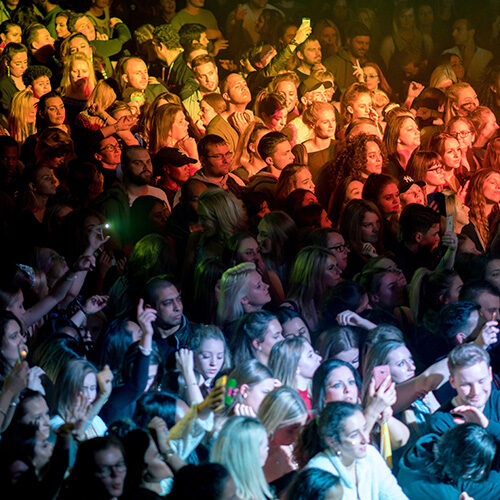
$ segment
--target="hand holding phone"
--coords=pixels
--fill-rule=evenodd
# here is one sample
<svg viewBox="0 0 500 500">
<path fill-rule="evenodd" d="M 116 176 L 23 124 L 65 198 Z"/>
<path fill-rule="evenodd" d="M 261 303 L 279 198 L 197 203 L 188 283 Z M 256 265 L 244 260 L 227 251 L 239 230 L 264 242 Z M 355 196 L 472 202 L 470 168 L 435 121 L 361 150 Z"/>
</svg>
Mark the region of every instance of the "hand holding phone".
<svg viewBox="0 0 500 500">
<path fill-rule="evenodd" d="M 375 381 L 375 391 L 377 391 L 388 377 L 392 379 L 389 365 L 378 365 L 373 368 L 373 377 Z"/>
</svg>

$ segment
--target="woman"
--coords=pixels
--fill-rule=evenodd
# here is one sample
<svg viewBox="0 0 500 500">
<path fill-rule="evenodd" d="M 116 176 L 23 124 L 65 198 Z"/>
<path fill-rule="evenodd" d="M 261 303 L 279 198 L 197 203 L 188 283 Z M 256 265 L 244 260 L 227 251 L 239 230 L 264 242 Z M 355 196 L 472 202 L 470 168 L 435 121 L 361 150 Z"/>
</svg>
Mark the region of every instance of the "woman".
<svg viewBox="0 0 500 500">
<path fill-rule="evenodd" d="M 471 222 L 463 228 L 462 233 L 470 238 L 474 243 L 478 251 L 483 253 L 487 250 L 490 240 L 493 235 L 490 235 L 491 220 L 497 215 L 500 199 L 500 174 L 494 170 L 485 169 L 481 169 L 474 174 L 471 180 L 465 201 L 466 205 L 470 208 L 469 217 Z"/>
<path fill-rule="evenodd" d="M 302 116 L 302 120 L 313 131 L 313 137 L 304 142 L 303 146 L 307 152 L 308 162 L 309 169 L 312 175 L 313 181 L 316 181 L 319 174 L 320 169 L 333 157 L 335 142 L 336 120 L 335 111 L 332 105 L 328 103 L 314 102 L 312 105 L 307 107 Z"/>
<path fill-rule="evenodd" d="M 331 359 L 343 361 L 350 364 L 357 371 L 360 365 L 360 341 L 358 333 L 354 328 L 347 326 L 340 326 L 323 331 L 318 340 L 318 350 L 326 361 Z"/>
<path fill-rule="evenodd" d="M 297 189 L 304 189 L 313 192 L 315 188 L 311 172 L 308 166 L 295 164 L 288 165 L 281 171 L 275 193 L 275 198 L 277 202 L 283 203 L 290 193 Z"/>
<path fill-rule="evenodd" d="M 182 106 L 170 103 L 160 106 L 153 117 L 149 137 L 149 149 L 151 154 L 155 154 L 163 147 L 171 147 L 176 148 L 190 158 L 198 160 L 198 154 L 195 140 L 189 136 L 188 130 L 189 124 Z"/>
<path fill-rule="evenodd" d="M 343 212 L 340 224 L 340 230 L 351 250 L 348 256 L 348 263 L 344 273 L 347 277 L 352 276 L 362 268 L 368 258 L 375 257 L 383 251 L 381 227 L 383 220 L 379 210 L 376 205 L 369 201 L 365 200 L 353 200 L 348 203 Z"/>
<path fill-rule="evenodd" d="M 249 183 L 249 179 L 267 166 L 258 153 L 257 149 L 261 138 L 269 132 L 269 128 L 257 121 L 255 121 L 248 125 L 244 133 L 241 135 L 236 148 L 233 164 L 236 168 L 231 172 L 240 177 L 245 183 Z"/>
<path fill-rule="evenodd" d="M 113 124 L 115 120 L 106 112 L 117 99 L 117 96 L 114 88 L 104 80 L 100 80 L 94 88 L 87 101 L 83 111 L 77 116 L 76 124 L 84 128 L 94 130 L 103 128 L 106 125 Z"/>
<path fill-rule="evenodd" d="M 269 361 L 269 366 L 278 380 L 279 380 L 286 386 L 296 390 L 304 402 L 308 411 L 312 410 L 311 395 L 312 380 L 314 373 L 320 364 L 322 359 L 314 350 L 311 344 L 303 337 L 291 337 L 279 342 L 273 347 Z"/>
<path fill-rule="evenodd" d="M 31 91 L 26 89 L 15 94 L 10 103 L 10 107 L 8 115 L 8 127 L 10 134 L 17 142 L 19 146 L 22 146 L 28 137 L 36 133 L 36 106 L 37 102 Z"/>
<path fill-rule="evenodd" d="M 293 457 L 293 448 L 307 419 L 308 414 L 303 401 L 296 391 L 288 387 L 280 387 L 269 393 L 264 399 L 259 409 L 258 415 L 259 419 L 265 427 L 269 440 L 269 453 L 264 468 L 265 479 L 269 483 L 299 468 Z"/>
<path fill-rule="evenodd" d="M 366 85 L 359 83 L 354 83 L 349 87 L 348 87 L 342 95 L 340 102 L 341 108 L 341 122 L 340 122 L 343 132 L 353 120 L 360 118 L 370 118 L 375 119 L 377 118 L 372 107 L 372 99 L 370 91 Z"/>
<path fill-rule="evenodd" d="M 19 401 L 15 409 L 15 412 L 10 425 L 12 426 L 18 423 L 28 425 L 32 425 L 36 427 L 36 439 L 41 442 L 49 438 L 50 432 L 50 423 L 49 408 L 45 398 L 40 392 L 27 389 L 20 394 Z"/>
<path fill-rule="evenodd" d="M 22 325 L 18 318 L 8 311 L 3 311 L 0 317 L 0 380 L 3 382 L 12 369 L 19 360 L 21 351 L 27 353 L 26 341 L 22 331 Z"/>
<path fill-rule="evenodd" d="M 297 255 L 290 277 L 290 283 L 287 302 L 294 309 L 302 315 L 306 321 L 310 330 L 315 331 L 318 325 L 321 308 L 324 300 L 329 289 L 333 287 L 341 281 L 341 272 L 337 265 L 336 260 L 332 253 L 323 248 L 315 246 L 310 246 L 302 249 Z"/>
<path fill-rule="evenodd" d="M 343 488 L 343 498 L 347 500 L 353 499 L 370 500 L 381 500 L 386 498 L 406 500 L 405 496 L 381 455 L 369 443 L 369 435 L 366 429 L 366 421 L 360 406 L 345 402 L 328 403 L 321 413 L 318 424 L 318 429 L 323 445 L 324 450 L 309 461 L 307 468 L 315 467 L 327 471 L 340 478 Z"/>
<path fill-rule="evenodd" d="M 84 420 L 88 423 L 83 433 L 77 437 L 82 440 L 104 435 L 107 428 L 103 420 L 98 416 L 93 414 L 92 404 L 96 403 L 101 406 L 104 399 L 108 397 L 107 391 L 111 392 L 111 387 L 107 388 L 106 392 L 98 392 L 97 370 L 90 362 L 78 359 L 78 360 L 69 361 L 64 371 L 61 372 L 56 384 L 56 394 L 55 405 L 57 413 L 50 421 L 51 429 L 55 430 L 65 423 L 73 423 L 79 420 Z M 98 398 L 101 404 L 97 402 Z"/>
<path fill-rule="evenodd" d="M 430 81 L 429 86 L 435 88 L 445 91 L 449 87 L 458 82 L 457 77 L 452 68 L 450 64 L 443 64 L 434 68 L 434 69 L 430 77 Z"/>
<path fill-rule="evenodd" d="M 256 98 L 254 108 L 255 116 L 261 119 L 266 127 L 271 131 L 280 132 L 286 126 L 288 113 L 287 108 L 286 101 L 282 94 L 269 92 L 264 90 L 259 93 Z"/>
<path fill-rule="evenodd" d="M 343 212 L 348 203 L 353 200 L 362 198 L 362 192 L 364 184 L 362 178 L 357 178 L 349 176 L 342 180 L 330 196 L 328 203 L 328 215 L 335 228 L 339 228 L 342 218 Z"/>
<path fill-rule="evenodd" d="M 425 182 L 425 194 L 428 196 L 434 193 L 442 191 L 442 190 L 446 184 L 446 180 L 441 157 L 437 152 L 429 151 L 416 151 L 411 157 L 406 171 L 407 175 L 417 182 Z"/>
<path fill-rule="evenodd" d="M 248 417 L 232 417 L 227 421 L 213 444 L 210 455 L 210 461 L 222 464 L 228 469 L 236 485 L 237 496 L 243 500 L 266 500 L 274 497 L 267 483 L 262 469 L 268 457 L 269 446 L 265 428 L 257 419 Z"/>
<path fill-rule="evenodd" d="M 471 85 L 465 82 L 459 82 L 454 84 L 447 89 L 446 96 L 447 99 L 445 104 L 444 119 L 446 125 L 454 116 L 467 116 L 475 110 L 480 105 L 475 91 Z"/>
<path fill-rule="evenodd" d="M 461 153 L 458 140 L 450 134 L 445 133 L 441 133 L 432 137 L 429 145 L 429 149 L 439 154 L 442 160 L 442 164 L 444 169 L 444 173 L 447 186 L 455 192 L 460 193 L 464 186 L 464 177 L 460 175 L 461 159 Z"/>
<path fill-rule="evenodd" d="M 476 150 L 473 146 L 476 139 L 476 134 L 474 126 L 471 120 L 466 117 L 457 116 L 451 119 L 447 124 L 445 128 L 445 132 L 450 134 L 458 140 L 461 153 L 461 170 L 460 174 L 464 177 L 468 177 L 481 167 L 481 159 Z"/>
<path fill-rule="evenodd" d="M 288 488 L 285 498 L 287 500 L 341 500 L 343 495 L 343 489 L 338 478 L 332 474 L 317 468 L 311 467 L 300 472 L 295 476 L 294 480 Z"/>
<path fill-rule="evenodd" d="M 60 128 L 64 133 L 70 134 L 70 130 L 66 123 L 66 112 L 64 103 L 58 92 L 51 91 L 40 98 L 37 108 L 38 127 L 37 127 L 40 132 L 48 128 Z"/>
<path fill-rule="evenodd" d="M 342 234 L 338 230 L 330 228 L 325 228 L 314 231 L 311 235 L 311 242 L 315 245 L 317 245 L 327 249 L 333 254 L 337 261 L 337 265 L 342 272 L 346 269 L 348 257 L 350 250 Z"/>
<path fill-rule="evenodd" d="M 469 224 L 470 220 L 469 215 L 470 209 L 457 194 L 450 190 L 444 190 L 443 194 L 445 198 L 445 203 L 446 217 L 452 216 L 454 225 L 453 230 L 456 234 L 460 234 L 465 226 Z"/>
<path fill-rule="evenodd" d="M 496 116 L 487 106 L 479 106 L 470 114 L 470 118 L 476 130 L 476 138 L 474 143 L 474 147 L 479 148 L 485 148 L 490 140 L 496 136 L 499 127 Z"/>
<path fill-rule="evenodd" d="M 90 60 L 84 53 L 76 52 L 68 57 L 65 61 L 61 83 L 60 92 L 64 101 L 68 118 L 69 126 L 73 125 L 77 116 L 84 108 L 96 84 L 96 78 L 93 66 Z"/>
<path fill-rule="evenodd" d="M 241 363 L 254 358 L 264 365 L 268 366 L 272 349 L 275 344 L 283 340 L 281 324 L 274 315 L 266 311 L 258 311 L 245 314 L 238 323 L 236 329 L 236 334 L 233 335 L 231 345 L 234 356 L 234 363 L 236 367 Z"/>
<path fill-rule="evenodd" d="M 383 73 L 380 67 L 376 63 L 372 62 L 367 62 L 362 66 L 364 77 L 364 82 L 367 87 L 370 91 L 382 90 L 387 96 L 391 96 L 392 90 Z"/>
<path fill-rule="evenodd" d="M 311 344 L 310 332 L 304 320 L 301 315 L 292 309 L 284 307 L 280 307 L 277 312 L 276 315 L 281 324 L 283 330 L 282 334 L 285 339 L 290 338 L 303 337 Z"/>
<path fill-rule="evenodd" d="M 255 263 L 245 262 L 227 270 L 223 274 L 221 279 L 219 295 L 219 301 L 217 309 L 217 323 L 224 328 L 228 327 L 246 313 L 262 310 L 263 306 L 270 302 L 271 298 L 268 290 L 269 286 L 263 282 L 261 275 L 257 272 Z"/>
<path fill-rule="evenodd" d="M 384 133 L 384 141 L 389 157 L 388 173 L 399 180 L 405 173 L 410 158 L 413 153 L 420 145 L 421 141 L 419 128 L 415 120 L 406 114 L 401 116 L 397 116 L 388 122 L 387 126 Z"/>
<path fill-rule="evenodd" d="M 399 215 L 400 209 L 400 205 L 398 184 L 397 180 L 390 176 L 385 174 L 371 174 L 365 183 L 362 194 L 363 199 L 370 201 L 378 207 L 385 220 L 388 220 Z"/>
<path fill-rule="evenodd" d="M 28 67 L 27 52 L 27 47 L 19 43 L 8 43 L 2 53 L 1 60 L 3 76 L 0 79 L 0 110 L 5 116 L 8 112 L 10 103 L 15 94 L 26 89 L 24 82 L 22 77 Z"/>
</svg>

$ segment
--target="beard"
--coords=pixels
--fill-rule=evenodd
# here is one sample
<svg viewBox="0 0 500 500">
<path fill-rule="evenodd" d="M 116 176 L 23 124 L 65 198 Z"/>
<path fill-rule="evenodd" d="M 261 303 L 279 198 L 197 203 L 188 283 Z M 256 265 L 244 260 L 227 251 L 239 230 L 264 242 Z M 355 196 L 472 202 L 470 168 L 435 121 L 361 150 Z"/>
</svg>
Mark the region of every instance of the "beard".
<svg viewBox="0 0 500 500">
<path fill-rule="evenodd" d="M 132 184 L 136 185 L 137 186 L 144 186 L 150 184 L 152 180 L 152 174 L 149 172 L 143 172 L 140 174 L 136 174 L 129 172 L 128 172 L 127 176 L 127 180 Z"/>
</svg>

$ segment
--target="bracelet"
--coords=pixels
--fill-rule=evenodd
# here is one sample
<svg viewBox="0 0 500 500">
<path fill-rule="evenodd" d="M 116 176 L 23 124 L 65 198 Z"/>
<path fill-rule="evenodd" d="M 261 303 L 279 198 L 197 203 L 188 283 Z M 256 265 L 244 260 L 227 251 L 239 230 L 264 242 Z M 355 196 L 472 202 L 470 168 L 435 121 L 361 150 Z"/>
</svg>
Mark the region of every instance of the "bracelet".
<svg viewBox="0 0 500 500">
<path fill-rule="evenodd" d="M 152 348 L 147 349 L 142 346 L 139 345 L 138 348 L 143 355 L 146 356 L 150 356 L 152 351 Z"/>
<path fill-rule="evenodd" d="M 299 45 L 300 45 L 300 43 L 293 39 L 293 41 L 292 39 L 289 43 L 289 45 L 292 45 L 296 47 Z"/>
<path fill-rule="evenodd" d="M 185 386 L 183 387 L 187 388 L 191 386 L 198 386 L 198 383 L 196 382 L 191 382 L 193 383 L 185 384 Z"/>
<path fill-rule="evenodd" d="M 9 405 L 9 407 L 16 408 L 17 406 L 17 402 L 12 401 Z"/>
<path fill-rule="evenodd" d="M 116 134 L 118 131 L 118 122 L 115 122 L 113 125 L 115 132 Z"/>
</svg>

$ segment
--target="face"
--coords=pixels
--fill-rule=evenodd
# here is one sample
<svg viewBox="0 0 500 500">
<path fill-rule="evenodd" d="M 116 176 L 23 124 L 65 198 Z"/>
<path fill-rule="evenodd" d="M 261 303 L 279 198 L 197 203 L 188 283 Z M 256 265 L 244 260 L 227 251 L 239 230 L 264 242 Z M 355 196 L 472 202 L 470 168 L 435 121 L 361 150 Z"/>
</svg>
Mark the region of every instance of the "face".
<svg viewBox="0 0 500 500">
<path fill-rule="evenodd" d="M 282 170 L 286 166 L 294 162 L 295 158 L 292 152 L 291 145 L 289 141 L 284 141 L 276 145 L 276 149 L 270 158 L 272 161 L 272 166 L 278 170 Z M 266 160 L 269 161 L 269 159 Z"/>
<path fill-rule="evenodd" d="M 356 36 L 349 41 L 349 46 L 351 54 L 356 58 L 360 59 L 364 58 L 370 47 L 370 36 Z"/>
<path fill-rule="evenodd" d="M 272 391 L 275 387 L 275 380 L 271 378 L 262 381 L 250 387 L 247 387 L 243 394 L 244 398 L 246 404 L 252 408 L 256 414 L 257 414 L 261 404 L 267 394 Z"/>
<path fill-rule="evenodd" d="M 362 197 L 363 183 L 360 181 L 355 180 L 351 182 L 350 182 L 346 190 L 346 203 L 347 203 L 353 199 L 361 199 Z"/>
<path fill-rule="evenodd" d="M 92 22 L 86 17 L 81 17 L 75 24 L 75 31 L 81 33 L 86 36 L 89 41 L 93 41 L 96 39 L 96 35 L 95 28 Z"/>
<path fill-rule="evenodd" d="M 471 35 L 471 30 L 468 29 L 468 22 L 464 19 L 459 19 L 454 23 L 453 28 L 452 34 L 454 41 L 456 45 L 465 45 L 468 41 Z"/>
<path fill-rule="evenodd" d="M 314 374 L 317 369 L 322 361 L 322 357 L 316 353 L 310 343 L 306 342 L 308 343 L 304 343 L 302 353 L 298 363 L 297 370 L 297 374 L 306 379 L 312 380 Z"/>
<path fill-rule="evenodd" d="M 172 286 L 167 288 L 161 288 L 157 290 L 156 309 L 158 313 L 159 327 L 172 327 L 180 325 L 182 321 L 183 305 L 180 293 L 175 286 Z"/>
<path fill-rule="evenodd" d="M 43 468 L 49 463 L 53 451 L 54 445 L 46 439 L 41 440 L 37 440 L 35 446 L 34 451 L 34 455 L 33 464 L 36 470 L 40 471 Z"/>
<path fill-rule="evenodd" d="M 229 89 L 228 90 L 228 94 L 232 103 L 239 104 L 248 104 L 251 99 L 251 94 L 245 79 L 241 75 L 237 74 L 231 74 L 228 78 Z"/>
<path fill-rule="evenodd" d="M 397 185 L 392 183 L 385 186 L 381 191 L 378 200 L 378 204 L 384 215 L 391 215 L 399 213 L 400 209 L 399 190 Z"/>
<path fill-rule="evenodd" d="M 491 394 L 492 374 L 492 370 L 484 360 L 471 366 L 457 368 L 450 374 L 450 384 L 457 392 L 457 398 L 460 404 L 473 406 L 482 410 L 486 404 Z"/>
<path fill-rule="evenodd" d="M 361 225 L 361 238 L 362 242 L 366 242 L 374 244 L 378 243 L 380 228 L 380 221 L 376 213 L 370 212 L 366 212 Z"/>
<path fill-rule="evenodd" d="M 168 214 L 166 205 L 160 200 L 154 204 L 149 213 L 149 218 L 159 230 L 164 229 L 167 219 Z"/>
<path fill-rule="evenodd" d="M 176 142 L 185 138 L 188 134 L 188 129 L 189 125 L 184 113 L 181 109 L 176 114 L 172 124 L 171 131 L 168 133 L 172 140 Z"/>
<path fill-rule="evenodd" d="M 350 417 L 344 419 L 343 424 L 343 428 L 340 434 L 340 439 L 335 448 L 341 452 L 342 459 L 348 462 L 354 461 L 365 457 L 367 453 L 367 447 L 369 443 L 369 433 L 367 429 L 366 421 L 363 413 L 358 411 Z"/>
<path fill-rule="evenodd" d="M 79 60 L 75 60 L 72 64 L 70 72 L 70 78 L 72 84 L 81 84 L 86 83 L 89 77 L 89 73 L 90 73 L 88 65 L 85 61 Z"/>
<path fill-rule="evenodd" d="M 278 320 L 274 319 L 268 323 L 267 329 L 265 333 L 264 340 L 261 342 L 257 342 L 257 349 L 261 356 L 263 360 L 268 360 L 272 349 L 274 345 L 284 339 L 282 333 L 282 329 L 281 325 Z"/>
<path fill-rule="evenodd" d="M 485 198 L 488 203 L 500 203 L 500 174 L 496 173 L 493 173 L 488 176 L 484 182 L 483 187 L 483 194 Z"/>
<path fill-rule="evenodd" d="M 114 446 L 110 446 L 109 448 L 99 451 L 94 455 L 95 467 L 95 471 L 94 475 L 100 480 L 108 495 L 112 498 L 120 497 L 123 492 L 124 482 L 126 474 L 126 464 L 122 453 L 120 449 Z"/>
<path fill-rule="evenodd" d="M 295 337 L 305 337 L 310 343 L 310 336 L 309 331 L 307 326 L 301 318 L 297 317 L 283 323 L 282 325 L 284 338 Z"/>
<path fill-rule="evenodd" d="M 457 77 L 458 80 L 461 81 L 464 79 L 465 73 L 465 68 L 462 60 L 459 56 L 455 55 L 451 55 L 450 58 L 450 64 Z"/>
<path fill-rule="evenodd" d="M 138 150 L 135 150 L 130 153 L 127 168 L 128 169 L 127 176 L 136 184 L 141 185 L 145 185 L 150 183 L 152 179 L 152 164 L 150 155 L 146 150 L 142 149 Z"/>
<path fill-rule="evenodd" d="M 42 76 L 33 81 L 32 86 L 33 93 L 36 98 L 39 99 L 44 95 L 48 93 L 52 90 L 51 85 L 50 79 L 46 76 Z"/>
<path fill-rule="evenodd" d="M 409 118 L 402 123 L 399 138 L 399 143 L 403 146 L 412 149 L 414 149 L 420 146 L 420 132 L 418 127 L 416 123 L 413 119 Z"/>
<path fill-rule="evenodd" d="M 315 125 L 314 131 L 317 136 L 322 139 L 333 138 L 335 137 L 336 123 L 335 113 L 332 108 L 332 110 L 327 110 L 322 112 L 318 120 Z"/>
<path fill-rule="evenodd" d="M 48 167 L 44 167 L 39 169 L 36 175 L 36 182 L 34 186 L 34 191 L 39 194 L 46 196 L 51 196 L 56 194 L 56 190 L 57 182 L 52 170 Z"/>
<path fill-rule="evenodd" d="M 27 68 L 28 64 L 27 57 L 27 52 L 21 52 L 13 55 L 9 63 L 8 62 L 8 67 L 12 76 L 18 78 L 22 77 Z"/>
<path fill-rule="evenodd" d="M 427 247 L 433 249 L 439 244 L 440 238 L 440 227 L 439 223 L 435 223 L 437 224 L 432 225 L 430 229 L 426 233 L 422 234 L 419 244 L 422 247 Z"/>
<path fill-rule="evenodd" d="M 321 63 L 322 56 L 321 47 L 319 41 L 311 41 L 306 43 L 305 47 L 301 53 L 304 63 L 312 66 L 316 64 Z"/>
<path fill-rule="evenodd" d="M 51 97 L 46 100 L 45 112 L 47 119 L 48 123 L 52 125 L 62 125 L 64 122 L 66 117 L 65 112 L 65 107 L 63 102 L 60 97 Z"/>
<path fill-rule="evenodd" d="M 53 52 L 54 48 L 54 40 L 47 29 L 40 29 L 37 33 L 37 40 L 31 43 L 36 52 L 44 48 L 48 48 L 47 52 Z"/>
<path fill-rule="evenodd" d="M 367 93 L 362 93 L 364 94 L 359 95 L 357 99 L 352 103 L 352 105 L 347 107 L 348 111 L 352 114 L 352 119 L 363 118 L 370 118 L 370 111 L 372 108 L 372 102 L 371 95 Z"/>
<path fill-rule="evenodd" d="M 304 189 L 309 191 L 314 192 L 315 186 L 312 180 L 312 176 L 310 172 L 307 168 L 303 168 L 294 175 L 293 181 L 293 185 L 294 189 Z"/>
<path fill-rule="evenodd" d="M 6 146 L 0 152 L 0 168 L 6 172 L 10 177 L 14 174 L 18 166 L 19 154 L 17 147 L 13 146 Z"/>
<path fill-rule="evenodd" d="M 466 225 L 469 223 L 469 216 L 470 208 L 463 202 L 461 198 L 457 196 L 455 199 L 456 208 L 456 212 L 455 217 L 456 217 L 456 221 L 461 224 Z"/>
<path fill-rule="evenodd" d="M 348 363 L 356 370 L 358 369 L 360 364 L 359 361 L 359 349 L 354 347 L 350 349 L 342 351 L 336 354 L 334 358 Z"/>
<path fill-rule="evenodd" d="M 445 139 L 444 150 L 442 157 L 444 166 L 448 169 L 456 169 L 460 167 L 461 161 L 461 153 L 458 141 L 455 139 Z"/>
<path fill-rule="evenodd" d="M 474 111 L 479 105 L 478 97 L 475 91 L 472 87 L 464 87 L 458 92 L 457 101 L 458 110 L 457 111 L 460 116 L 464 116 Z"/>
<path fill-rule="evenodd" d="M 379 289 L 377 297 L 378 305 L 385 309 L 390 310 L 394 309 L 396 307 L 403 305 L 405 297 L 404 293 L 405 289 L 402 285 L 398 275 L 395 273 L 387 273 L 382 278 L 380 282 Z"/>
<path fill-rule="evenodd" d="M 332 47 L 337 48 L 337 33 L 335 29 L 329 26 L 325 26 L 321 32 L 319 38 L 322 48 Z"/>
<path fill-rule="evenodd" d="M 325 273 L 324 275 L 325 285 L 327 288 L 331 288 L 337 285 L 342 280 L 341 275 L 341 271 L 338 266 L 335 257 L 332 255 L 327 257 L 325 264 Z"/>
<path fill-rule="evenodd" d="M 170 178 L 174 180 L 178 185 L 182 185 L 189 179 L 190 175 L 190 168 L 189 164 L 181 166 L 167 165 L 166 168 L 168 174 Z"/>
<path fill-rule="evenodd" d="M 368 175 L 373 174 L 382 174 L 383 158 L 382 153 L 379 146 L 376 142 L 368 142 L 366 145 L 366 162 L 365 171 Z"/>
<path fill-rule="evenodd" d="M 334 232 L 329 232 L 327 235 L 327 248 L 332 252 L 336 259 L 337 266 L 341 272 L 347 267 L 347 258 L 350 251 L 345 242 L 344 238 L 340 233 Z"/>
<path fill-rule="evenodd" d="M 133 59 L 129 60 L 125 67 L 124 79 L 128 87 L 131 87 L 143 91 L 147 88 L 148 84 L 148 69 L 145 62 L 142 59 Z"/>
<path fill-rule="evenodd" d="M 497 288 L 500 289 L 500 259 L 493 259 L 488 262 L 486 267 L 485 274 L 485 279 L 492 284 Z"/>
<path fill-rule="evenodd" d="M 200 86 L 200 90 L 206 93 L 215 92 L 219 84 L 218 74 L 216 66 L 212 62 L 208 62 L 199 66 L 194 69 L 194 76 Z"/>
<path fill-rule="evenodd" d="M 297 89 L 294 83 L 290 81 L 281 81 L 276 87 L 276 91 L 285 97 L 287 110 L 289 112 L 293 111 L 297 105 L 298 101 Z"/>
<path fill-rule="evenodd" d="M 48 406 L 43 396 L 30 399 L 27 403 L 24 404 L 24 415 L 21 420 L 21 423 L 35 425 L 37 428 L 37 440 L 44 440 L 48 438 L 50 434 L 50 419 Z"/>
<path fill-rule="evenodd" d="M 72 54 L 78 52 L 84 53 L 90 61 L 92 58 L 92 50 L 87 40 L 80 37 L 76 37 L 69 42 L 69 53 Z"/>
<path fill-rule="evenodd" d="M 18 360 L 19 352 L 22 350 L 26 350 L 25 341 L 19 325 L 16 321 L 12 320 L 7 322 L 1 344 L 0 352 L 9 363 L 13 365 Z"/>
<path fill-rule="evenodd" d="M 480 311 L 482 316 L 486 321 L 490 321 L 493 319 L 493 315 L 500 318 L 500 298 L 496 295 L 494 295 L 488 292 L 483 292 L 477 296 L 476 301 L 481 307 Z"/>
<path fill-rule="evenodd" d="M 112 165 L 117 166 L 121 161 L 121 147 L 117 140 L 113 135 L 104 139 L 100 142 L 97 157 L 98 160 L 107 165 Z"/>
<path fill-rule="evenodd" d="M 221 340 L 211 338 L 205 340 L 201 343 L 199 351 L 196 356 L 195 361 L 195 369 L 203 376 L 205 380 L 213 380 L 219 372 L 223 366 L 225 353 L 224 344 Z"/>
<path fill-rule="evenodd" d="M 211 105 L 206 102 L 207 101 L 202 100 L 200 103 L 200 119 L 205 127 L 209 124 L 214 117 L 217 116 L 217 113 Z"/>
<path fill-rule="evenodd" d="M 432 186 L 437 186 L 437 187 L 445 185 L 446 182 L 443 165 L 439 162 L 436 162 L 429 167 L 427 171 L 425 181 L 427 185 Z"/>
<path fill-rule="evenodd" d="M 153 439 L 150 439 L 150 443 L 144 457 L 144 461 L 147 468 L 148 482 L 158 483 L 164 479 L 169 478 L 173 476 L 172 472 L 167 465 L 160 454 L 156 445 Z"/>
<path fill-rule="evenodd" d="M 11 26 L 5 35 L 2 35 L 2 40 L 3 40 L 5 44 L 12 43 L 22 43 L 22 31 L 20 26 Z"/>
<path fill-rule="evenodd" d="M 269 292 L 269 285 L 263 282 L 261 275 L 256 271 L 252 271 L 248 278 L 248 289 L 245 298 L 249 306 L 251 306 L 254 310 L 255 308 L 259 309 L 270 301 L 271 299 Z"/>
<path fill-rule="evenodd" d="M 97 379 L 95 373 L 89 373 L 84 377 L 81 393 L 85 398 L 88 405 L 92 404 L 95 399 L 97 395 Z"/>
<path fill-rule="evenodd" d="M 55 27 L 56 33 L 58 38 L 61 39 L 67 38 L 70 34 L 70 33 L 67 27 L 67 20 L 68 20 L 66 16 L 58 16 L 55 20 Z"/>
<path fill-rule="evenodd" d="M 404 382 L 414 377 L 415 375 L 415 364 L 411 354 L 406 346 L 401 346 L 389 352 L 388 359 L 388 364 L 390 367 L 392 379 L 396 384 Z"/>
<path fill-rule="evenodd" d="M 304 413 L 297 421 L 287 425 L 279 427 L 275 430 L 273 434 L 272 439 L 273 444 L 281 446 L 289 446 L 294 445 L 297 441 L 304 426 L 307 420 L 307 413 Z"/>
<path fill-rule="evenodd" d="M 146 385 L 144 392 L 148 392 L 150 390 L 154 383 L 158 373 L 158 365 L 152 364 L 150 364 L 148 368 L 148 377 Z"/>
<path fill-rule="evenodd" d="M 208 175 L 216 177 L 225 176 L 229 171 L 233 154 L 226 143 L 211 145 L 207 146 L 207 156 L 202 161 L 203 166 Z"/>
<path fill-rule="evenodd" d="M 412 184 L 410 188 L 404 193 L 400 193 L 400 199 L 403 206 L 405 206 L 412 203 L 416 203 L 421 205 L 425 205 L 425 197 L 421 187 L 416 184 Z"/>
<path fill-rule="evenodd" d="M 271 116 L 266 120 L 266 124 L 271 129 L 269 130 L 279 132 L 286 126 L 287 120 L 287 109 L 283 108 L 278 110 Z"/>
<path fill-rule="evenodd" d="M 450 134 L 454 136 L 458 140 L 459 146 L 462 151 L 465 151 L 472 147 L 475 137 L 469 126 L 467 122 L 459 120 L 459 121 L 454 122 L 450 129 Z"/>
<path fill-rule="evenodd" d="M 236 254 L 236 258 L 238 263 L 245 262 L 254 262 L 257 260 L 260 253 L 259 248 L 257 241 L 254 238 L 250 237 L 242 240 L 239 245 Z"/>
<path fill-rule="evenodd" d="M 325 399 L 325 403 L 341 401 L 357 404 L 358 400 L 358 388 L 356 384 L 356 381 L 352 372 L 348 367 L 342 366 L 331 371 L 326 384 Z"/>
</svg>

